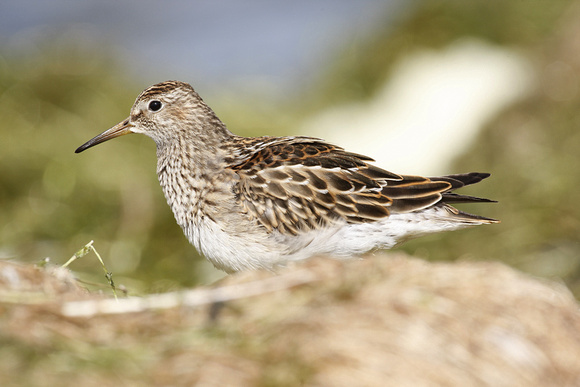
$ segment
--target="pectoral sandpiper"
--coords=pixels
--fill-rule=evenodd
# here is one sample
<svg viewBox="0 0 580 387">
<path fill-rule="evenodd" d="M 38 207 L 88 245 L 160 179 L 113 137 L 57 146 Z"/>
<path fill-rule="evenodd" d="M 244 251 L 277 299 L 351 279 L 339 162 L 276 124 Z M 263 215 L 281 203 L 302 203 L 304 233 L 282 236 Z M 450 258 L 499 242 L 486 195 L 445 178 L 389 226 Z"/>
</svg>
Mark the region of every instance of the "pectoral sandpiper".
<svg viewBox="0 0 580 387">
<path fill-rule="evenodd" d="M 189 241 L 218 268 L 228 272 L 261 268 L 271 269 L 288 262 L 305 259 L 314 255 L 325 254 L 335 257 L 350 257 L 378 248 L 390 248 L 398 242 L 417 235 L 497 222 L 496 220 L 462 212 L 449 204 L 463 202 L 490 202 L 490 200 L 453 193 L 455 189 L 478 182 L 490 175 L 486 173 L 470 173 L 428 178 L 391 173 L 372 164 L 373 159 L 363 155 L 352 153 L 317 138 L 299 136 L 246 138 L 233 134 L 188 83 L 167 81 L 149 87 L 138 96 L 128 118 L 80 146 L 76 153 L 113 138 L 132 133 L 141 133 L 153 138 L 157 147 L 157 174 L 168 203 Z"/>
</svg>

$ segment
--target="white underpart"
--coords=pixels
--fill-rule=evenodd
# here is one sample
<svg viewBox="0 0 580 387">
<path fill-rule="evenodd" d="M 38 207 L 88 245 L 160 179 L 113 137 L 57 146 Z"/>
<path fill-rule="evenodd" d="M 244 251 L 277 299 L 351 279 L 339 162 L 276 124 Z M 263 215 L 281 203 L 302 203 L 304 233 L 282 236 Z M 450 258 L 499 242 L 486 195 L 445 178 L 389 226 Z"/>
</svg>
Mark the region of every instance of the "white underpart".
<svg viewBox="0 0 580 387">
<path fill-rule="evenodd" d="M 461 39 L 441 51 L 425 50 L 419 51 L 403 59 L 394 69 L 390 79 L 370 102 L 336 107 L 323 112 L 304 123 L 301 132 L 308 135 L 320 137 L 354 152 L 361 153 L 375 158 L 379 166 L 398 173 L 428 175 L 449 173 L 447 167 L 452 159 L 467 148 L 474 139 L 482 126 L 507 106 L 521 99 L 533 88 L 533 74 L 528 61 L 514 51 L 491 45 L 475 39 Z"/>
<path fill-rule="evenodd" d="M 230 273 L 243 270 L 248 270 L 264 268 L 273 268 L 284 263 L 284 257 L 272 252 L 272 243 L 265 240 L 258 244 L 254 238 L 241 235 L 233 235 L 223 230 L 215 223 L 206 217 L 195 227 L 184 227 L 184 233 L 192 244 L 216 267 Z"/>
<path fill-rule="evenodd" d="M 323 230 L 307 233 L 300 237 L 304 242 L 311 241 L 298 252 L 285 257 L 286 261 L 306 259 L 311 256 L 323 254 L 329 254 L 335 257 L 342 257 L 349 258 L 379 248 L 390 248 L 408 238 L 434 232 L 449 231 L 467 227 L 478 223 L 459 222 L 455 219 L 451 219 L 449 212 L 444 207 L 434 207 L 420 212 L 393 214 L 381 221 L 361 224 L 343 224 Z"/>
<path fill-rule="evenodd" d="M 276 233 L 262 234 L 265 239 L 256 244 L 255 236 L 237 236 L 220 229 L 217 225 L 207 218 L 196 227 L 183 229 L 190 241 L 217 267 L 229 272 L 261 268 L 272 269 L 292 261 L 302 260 L 317 255 L 329 254 L 336 258 L 349 258 L 379 248 L 389 248 L 409 237 L 435 232 L 457 230 L 479 222 L 459 222 L 455 219 L 451 219 L 448 211 L 443 207 L 434 207 L 417 213 L 393 214 L 383 221 L 360 224 L 348 224 L 341 222 L 326 228 L 312 231 L 296 236 L 285 236 Z"/>
</svg>

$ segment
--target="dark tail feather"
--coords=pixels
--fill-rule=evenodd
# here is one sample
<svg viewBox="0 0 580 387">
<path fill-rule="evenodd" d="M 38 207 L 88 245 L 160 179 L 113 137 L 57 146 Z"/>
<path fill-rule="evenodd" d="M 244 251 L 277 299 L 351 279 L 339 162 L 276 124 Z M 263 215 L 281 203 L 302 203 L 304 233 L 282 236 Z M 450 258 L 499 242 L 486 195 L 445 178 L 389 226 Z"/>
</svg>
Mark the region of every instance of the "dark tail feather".
<svg viewBox="0 0 580 387">
<path fill-rule="evenodd" d="M 488 199 L 472 196 L 458 194 L 451 192 L 465 186 L 477 183 L 490 176 L 490 174 L 488 173 L 470 172 L 472 173 L 456 174 L 429 178 L 433 181 L 443 181 L 451 184 L 451 188 L 442 194 L 442 202 L 447 203 L 462 203 L 485 202 L 496 202 L 496 201 Z"/>
<path fill-rule="evenodd" d="M 459 210 L 449 205 L 445 205 L 446 209 L 457 219 L 459 219 L 467 223 L 471 223 L 478 224 L 485 223 L 489 224 L 496 223 L 500 223 L 500 221 L 495 219 L 473 214 L 467 213 Z"/>
<path fill-rule="evenodd" d="M 430 180 L 435 181 L 445 181 L 451 184 L 452 186 L 451 190 L 457 189 L 465 186 L 477 183 L 490 176 L 490 174 L 488 173 L 470 172 L 472 173 L 458 174 L 449 175 L 438 177 L 431 177 Z"/>
<path fill-rule="evenodd" d="M 490 176 L 489 173 L 470 172 L 472 173 L 447 175 L 445 176 L 429 178 L 434 181 L 444 181 L 451 184 L 451 188 L 442 194 L 441 202 L 446 204 L 459 203 L 494 203 L 497 201 L 484 198 L 454 193 L 453 190 L 469 185 L 477 183 Z M 452 207 L 457 217 L 490 223 L 495 223 L 500 221 L 494 219 L 462 212 Z"/>
<path fill-rule="evenodd" d="M 489 199 L 466 195 L 457 194 L 455 193 L 449 192 L 442 194 L 442 202 L 447 203 L 473 203 L 478 202 L 497 203 L 497 201 Z"/>
</svg>

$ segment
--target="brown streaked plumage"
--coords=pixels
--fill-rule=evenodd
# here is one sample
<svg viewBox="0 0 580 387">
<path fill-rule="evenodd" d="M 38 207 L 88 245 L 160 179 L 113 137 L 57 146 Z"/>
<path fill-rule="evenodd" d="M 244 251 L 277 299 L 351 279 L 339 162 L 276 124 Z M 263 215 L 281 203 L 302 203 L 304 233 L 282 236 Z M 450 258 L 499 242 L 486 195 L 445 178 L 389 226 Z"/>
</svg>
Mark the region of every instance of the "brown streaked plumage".
<svg viewBox="0 0 580 387">
<path fill-rule="evenodd" d="M 144 133 L 156 141 L 158 161 L 157 173 L 166 198 L 186 236 L 215 266 L 228 272 L 259 268 L 271 268 L 318 254 L 329 254 L 339 257 L 353 256 L 377 248 L 388 248 L 400 241 L 421 234 L 497 222 L 491 219 L 458 211 L 450 203 L 491 202 L 486 199 L 458 194 L 453 191 L 466 185 L 475 184 L 490 175 L 486 173 L 471 173 L 429 178 L 394 174 L 373 165 L 370 157 L 350 152 L 317 138 L 299 136 L 246 138 L 232 134 L 188 83 L 168 81 L 151 86 L 138 96 L 129 118 L 92 139 L 77 149 L 77 153 L 109 139 L 131 133 Z"/>
</svg>

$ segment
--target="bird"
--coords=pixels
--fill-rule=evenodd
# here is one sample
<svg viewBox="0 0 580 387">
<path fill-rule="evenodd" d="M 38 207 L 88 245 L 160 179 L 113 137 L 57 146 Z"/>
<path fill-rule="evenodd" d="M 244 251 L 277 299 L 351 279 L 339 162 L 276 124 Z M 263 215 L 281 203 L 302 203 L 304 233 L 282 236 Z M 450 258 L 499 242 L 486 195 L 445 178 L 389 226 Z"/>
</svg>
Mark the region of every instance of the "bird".
<svg viewBox="0 0 580 387">
<path fill-rule="evenodd" d="M 244 137 L 233 134 L 189 84 L 181 81 L 165 81 L 148 87 L 137 97 L 128 118 L 91 139 L 76 149 L 75 154 L 111 139 L 131 133 L 144 134 L 155 140 L 158 178 L 166 199 L 186 237 L 215 267 L 229 273 L 247 270 L 264 269 L 271 270 L 318 255 L 327 255 L 337 258 L 355 257 L 379 249 L 388 249 L 410 238 L 425 234 L 499 222 L 494 219 L 462 212 L 450 204 L 459 203 L 494 202 L 488 199 L 454 193 L 456 189 L 480 182 L 491 174 L 475 172 L 434 177 L 425 177 L 392 173 L 373 164 L 374 160 L 367 156 L 351 152 L 318 138 L 305 136 L 263 137 Z"/>
</svg>

